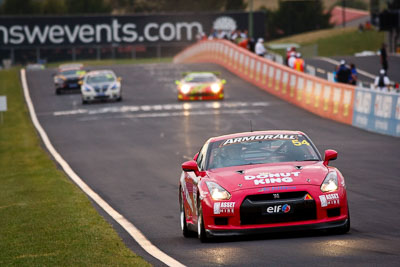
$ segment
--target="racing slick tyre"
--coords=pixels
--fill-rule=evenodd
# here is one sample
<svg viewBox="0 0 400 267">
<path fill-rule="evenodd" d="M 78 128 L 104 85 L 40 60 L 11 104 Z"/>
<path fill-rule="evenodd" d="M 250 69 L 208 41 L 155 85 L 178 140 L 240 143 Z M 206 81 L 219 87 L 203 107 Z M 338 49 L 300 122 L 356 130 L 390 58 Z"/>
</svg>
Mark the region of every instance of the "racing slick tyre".
<svg viewBox="0 0 400 267">
<path fill-rule="evenodd" d="M 83 105 L 88 104 L 88 101 L 83 99 L 82 100 L 82 104 L 85 104 Z"/>
<path fill-rule="evenodd" d="M 189 230 L 187 226 L 186 217 L 184 209 L 183 198 L 182 193 L 181 191 L 180 202 L 180 223 L 183 236 L 187 238 L 188 237 L 192 236 L 190 231 Z"/>
<path fill-rule="evenodd" d="M 116 101 L 118 102 L 122 101 L 122 96 L 121 96 L 117 98 Z"/>
<path fill-rule="evenodd" d="M 61 89 L 57 88 L 56 87 L 56 92 L 55 90 L 56 95 L 60 95 L 61 93 Z"/>
<path fill-rule="evenodd" d="M 345 233 L 349 232 L 350 228 L 350 215 L 348 212 L 348 218 L 347 223 L 343 226 L 331 229 L 331 233 L 336 234 L 347 234 Z"/>
<path fill-rule="evenodd" d="M 199 201 L 198 213 L 198 217 L 197 228 L 198 236 L 199 240 L 203 243 L 207 243 L 209 240 L 209 238 L 208 238 L 205 230 L 203 216 L 201 203 Z"/>
</svg>

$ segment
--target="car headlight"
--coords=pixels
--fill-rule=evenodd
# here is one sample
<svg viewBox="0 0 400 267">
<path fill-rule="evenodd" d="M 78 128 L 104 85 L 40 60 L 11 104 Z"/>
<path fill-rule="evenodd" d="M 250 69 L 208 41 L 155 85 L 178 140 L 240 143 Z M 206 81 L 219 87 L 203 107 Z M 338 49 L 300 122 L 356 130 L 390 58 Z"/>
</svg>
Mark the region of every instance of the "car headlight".
<svg viewBox="0 0 400 267">
<path fill-rule="evenodd" d="M 218 93 L 221 89 L 221 85 L 216 83 L 211 85 L 211 89 L 213 93 Z"/>
<path fill-rule="evenodd" d="M 113 90 L 117 89 L 119 87 L 117 83 L 116 83 L 112 85 L 110 89 Z"/>
<path fill-rule="evenodd" d="M 183 84 L 180 89 L 180 90 L 183 94 L 187 94 L 190 90 L 190 86 L 187 84 Z"/>
<path fill-rule="evenodd" d="M 338 180 L 336 171 L 332 171 L 328 173 L 321 186 L 321 191 L 324 192 L 329 192 L 336 191 L 338 188 Z"/>
<path fill-rule="evenodd" d="M 213 200 L 226 200 L 230 199 L 231 195 L 229 192 L 215 182 L 206 181 L 206 186 L 207 184 L 208 189 Z"/>
<path fill-rule="evenodd" d="M 91 90 L 91 88 L 90 87 L 85 85 L 83 88 L 86 92 L 90 92 Z"/>
</svg>

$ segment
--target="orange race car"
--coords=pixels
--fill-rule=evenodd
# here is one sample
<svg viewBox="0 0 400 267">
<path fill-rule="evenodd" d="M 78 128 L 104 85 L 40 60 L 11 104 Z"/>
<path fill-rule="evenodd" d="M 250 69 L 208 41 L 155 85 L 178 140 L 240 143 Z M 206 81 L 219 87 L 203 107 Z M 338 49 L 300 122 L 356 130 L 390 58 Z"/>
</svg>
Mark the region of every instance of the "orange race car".
<svg viewBox="0 0 400 267">
<path fill-rule="evenodd" d="M 187 72 L 183 74 L 184 78 L 176 81 L 178 92 L 178 100 L 222 100 L 224 97 L 224 84 L 227 82 L 224 80 L 219 78 L 219 73 L 215 72 Z"/>
</svg>

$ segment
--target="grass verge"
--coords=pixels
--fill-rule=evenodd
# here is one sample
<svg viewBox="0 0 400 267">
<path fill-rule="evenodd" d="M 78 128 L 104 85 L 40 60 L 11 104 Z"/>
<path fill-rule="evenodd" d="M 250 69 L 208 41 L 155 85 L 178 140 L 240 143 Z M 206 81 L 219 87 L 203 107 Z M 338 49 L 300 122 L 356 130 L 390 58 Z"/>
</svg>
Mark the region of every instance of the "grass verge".
<svg viewBox="0 0 400 267">
<path fill-rule="evenodd" d="M 378 51 L 384 39 L 384 33 L 373 30 L 359 32 L 357 28 L 352 28 L 337 28 L 310 32 L 281 39 L 268 43 L 269 44 L 296 43 L 305 48 L 317 45 L 318 52 L 318 56 L 323 56 L 327 57 L 353 55 L 358 52 L 367 51 Z M 286 51 L 281 49 L 273 50 L 273 51 L 285 56 Z"/>
<path fill-rule="evenodd" d="M 150 266 L 144 260 L 131 252 L 124 244 L 112 227 L 96 211 L 87 197 L 59 170 L 46 152 L 41 148 L 39 139 L 29 118 L 19 79 L 19 69 L 14 69 L 0 71 L 0 95 L 7 95 L 8 111 L 3 113 L 4 122 L 0 126 L 0 266 L 93 266 L 97 265 L 112 266 Z"/>
</svg>

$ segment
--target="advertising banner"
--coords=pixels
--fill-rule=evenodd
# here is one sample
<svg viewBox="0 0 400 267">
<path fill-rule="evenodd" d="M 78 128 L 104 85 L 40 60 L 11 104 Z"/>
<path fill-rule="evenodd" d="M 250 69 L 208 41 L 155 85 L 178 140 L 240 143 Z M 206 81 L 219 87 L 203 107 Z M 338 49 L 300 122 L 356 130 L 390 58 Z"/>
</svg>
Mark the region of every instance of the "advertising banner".
<svg viewBox="0 0 400 267">
<path fill-rule="evenodd" d="M 368 89 L 356 88 L 353 121 L 354 126 L 368 130 L 394 136 L 400 136 L 400 98 L 399 94 L 393 93 L 387 93 Z"/>
<path fill-rule="evenodd" d="M 235 13 L 207 13 L 185 14 L 151 15 L 98 16 L 68 16 L 14 17 L 0 16 L 0 48 L 12 48 L 34 46 L 60 46 L 83 45 L 120 44 L 147 44 L 177 42 L 194 42 L 199 32 L 209 35 L 212 30 L 229 32 L 248 29 L 248 13 L 243 12 Z M 254 37 L 264 37 L 264 14 L 256 11 L 253 15 L 254 21 Z"/>
</svg>

